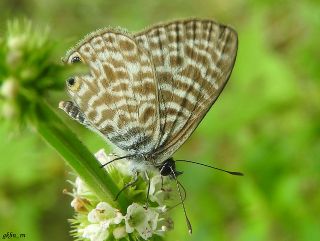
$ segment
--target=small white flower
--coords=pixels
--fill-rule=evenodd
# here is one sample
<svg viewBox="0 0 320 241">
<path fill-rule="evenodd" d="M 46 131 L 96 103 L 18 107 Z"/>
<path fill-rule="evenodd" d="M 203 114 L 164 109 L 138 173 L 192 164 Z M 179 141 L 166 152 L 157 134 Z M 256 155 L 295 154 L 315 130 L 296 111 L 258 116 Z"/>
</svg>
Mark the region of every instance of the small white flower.
<svg viewBox="0 0 320 241">
<path fill-rule="evenodd" d="M 104 222 L 104 225 L 108 226 L 106 227 L 108 228 L 110 224 L 119 224 L 123 219 L 124 218 L 120 212 L 120 211 L 112 207 L 107 203 L 103 202 L 99 202 L 101 203 L 97 204 L 96 208 L 89 212 L 88 217 L 88 221 L 92 223 L 95 223 Z"/>
<path fill-rule="evenodd" d="M 74 187 L 72 192 L 73 193 L 71 193 L 66 190 L 64 190 L 64 193 L 73 197 L 73 199 L 71 202 L 71 207 L 73 207 L 75 211 L 79 212 L 83 212 L 88 211 L 87 207 L 88 208 L 91 206 L 90 198 L 89 196 L 92 195 L 90 191 L 84 182 L 78 177 L 77 177 L 75 181 L 76 182 L 67 181 L 70 182 L 73 186 Z"/>
<path fill-rule="evenodd" d="M 151 201 L 157 203 L 161 206 L 171 206 L 176 205 L 179 199 L 178 192 L 173 188 L 173 184 L 172 182 L 164 181 L 163 186 L 162 188 L 162 179 L 161 175 L 156 175 L 151 178 L 150 183 L 150 187 L 149 196 Z"/>
<path fill-rule="evenodd" d="M 161 176 L 159 175 L 155 175 L 157 176 L 153 176 L 150 181 L 150 185 L 149 196 L 151 201 L 159 203 L 161 206 L 162 202 L 162 199 L 159 199 L 159 192 L 161 192 L 161 187 L 162 183 Z"/>
<path fill-rule="evenodd" d="M 90 241 L 102 241 L 106 240 L 109 236 L 109 233 L 107 228 L 102 225 L 98 224 L 90 224 L 83 229 L 83 233 L 81 237 L 90 239 Z"/>
<path fill-rule="evenodd" d="M 74 192 L 75 196 L 83 196 L 90 193 L 90 191 L 86 184 L 83 182 L 81 178 L 77 177 L 75 181 L 75 188 Z"/>
<path fill-rule="evenodd" d="M 127 237 L 127 234 L 125 226 L 118 226 L 120 227 L 116 227 L 113 231 L 113 235 L 115 239 L 120 239 L 125 237 L 126 235 Z"/>
<path fill-rule="evenodd" d="M 127 212 L 125 219 L 126 227 L 126 232 L 131 234 L 134 230 L 138 230 L 137 231 L 142 238 L 146 240 L 151 237 L 156 230 L 158 221 L 159 213 L 158 213 L 151 208 L 146 209 L 142 206 L 136 203 L 133 203 L 128 207 Z"/>
<path fill-rule="evenodd" d="M 125 159 L 120 159 L 116 161 L 111 163 L 111 164 L 105 166 L 105 168 L 109 173 L 110 169 L 111 168 L 115 168 L 123 175 L 127 176 L 131 176 L 132 174 L 129 161 Z M 95 152 L 95 156 L 100 163 L 102 165 L 103 165 L 110 162 L 114 159 L 116 158 L 116 156 L 112 154 L 107 155 L 104 150 L 105 149 L 100 149 L 96 154 Z"/>
<path fill-rule="evenodd" d="M 105 149 L 100 149 L 99 151 L 95 153 L 95 156 L 101 164 L 104 164 L 109 162 L 113 159 L 109 158 L 112 156 L 110 155 L 106 155 L 105 151 L 103 150 Z"/>
<path fill-rule="evenodd" d="M 116 225 L 121 223 L 124 218 L 120 212 L 116 209 L 111 206 L 107 203 L 103 202 L 101 202 L 97 204 L 96 208 L 90 211 L 87 217 L 90 224 L 86 226 L 83 230 L 79 231 L 82 232 L 82 237 L 90 239 L 92 241 L 102 241 L 108 238 L 109 236 L 110 229 L 110 225 L 114 224 Z M 119 232 L 115 232 L 120 236 L 121 236 Z"/>
<path fill-rule="evenodd" d="M 165 206 L 160 206 L 155 209 L 157 209 L 159 213 L 165 213 L 167 211 L 167 207 Z"/>
</svg>

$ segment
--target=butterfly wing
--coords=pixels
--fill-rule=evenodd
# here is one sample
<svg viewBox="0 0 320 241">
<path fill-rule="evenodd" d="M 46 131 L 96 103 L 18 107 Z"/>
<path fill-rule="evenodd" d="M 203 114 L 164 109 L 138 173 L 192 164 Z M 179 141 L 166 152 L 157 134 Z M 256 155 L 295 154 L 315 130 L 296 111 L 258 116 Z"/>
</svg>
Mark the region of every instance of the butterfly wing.
<svg viewBox="0 0 320 241">
<path fill-rule="evenodd" d="M 237 50 L 237 33 L 232 29 L 209 20 L 198 20 L 194 19 L 190 20 L 179 21 L 158 25 L 135 35 L 135 38 L 142 47 L 148 50 L 154 65 L 155 73 L 159 87 L 160 121 L 160 136 L 158 147 L 154 154 L 157 158 L 157 162 L 162 162 L 168 158 L 182 145 L 195 129 L 216 100 L 226 84 L 232 71 L 236 56 Z"/>
<path fill-rule="evenodd" d="M 90 67 L 90 74 L 75 76 L 73 85 L 69 86 L 68 90 L 73 100 L 90 124 L 91 128 L 107 138 L 120 155 L 126 155 L 150 152 L 158 142 L 159 130 L 159 116 L 157 84 L 155 82 L 155 77 L 152 63 L 146 52 L 140 47 L 136 43 L 130 36 L 122 32 L 111 30 L 100 30 L 88 36 L 75 47 L 69 51 L 63 61 L 72 64 L 75 60 L 79 60 Z"/>
</svg>

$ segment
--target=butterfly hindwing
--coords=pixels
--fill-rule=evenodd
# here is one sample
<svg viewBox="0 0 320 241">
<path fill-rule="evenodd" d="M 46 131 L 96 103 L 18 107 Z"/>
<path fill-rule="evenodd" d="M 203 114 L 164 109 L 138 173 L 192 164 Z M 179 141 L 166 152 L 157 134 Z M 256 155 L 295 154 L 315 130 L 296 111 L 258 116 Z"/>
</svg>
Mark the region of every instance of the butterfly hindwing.
<svg viewBox="0 0 320 241">
<path fill-rule="evenodd" d="M 195 129 L 218 97 L 229 78 L 235 61 L 237 50 L 237 33 L 232 29 L 209 20 L 194 20 L 177 21 L 166 24 L 160 24 L 135 35 L 135 38 L 141 46 L 148 51 L 153 63 L 158 84 L 160 115 L 160 141 L 155 154 L 159 162 L 166 160 L 182 145 Z"/>
</svg>

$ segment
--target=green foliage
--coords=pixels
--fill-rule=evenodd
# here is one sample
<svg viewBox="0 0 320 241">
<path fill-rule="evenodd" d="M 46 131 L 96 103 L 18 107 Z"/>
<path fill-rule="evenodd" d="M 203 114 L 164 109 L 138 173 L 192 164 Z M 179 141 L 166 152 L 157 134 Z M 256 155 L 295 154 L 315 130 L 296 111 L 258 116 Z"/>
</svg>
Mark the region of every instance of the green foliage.
<svg viewBox="0 0 320 241">
<path fill-rule="evenodd" d="M 1 62 L 0 79 L 2 103 L 2 115 L 8 119 L 16 119 L 21 124 L 25 123 L 27 118 L 35 111 L 36 105 L 40 98 L 46 97 L 48 90 L 55 90 L 63 88 L 61 84 L 54 79 L 61 78 L 61 66 L 52 61 L 54 48 L 54 43 L 49 40 L 48 30 L 42 31 L 32 28 L 31 22 L 26 20 L 21 23 L 16 20 L 7 22 L 7 30 L 0 42 L 0 56 Z"/>
<path fill-rule="evenodd" d="M 59 77 L 62 71 L 61 67 L 56 68 L 56 64 L 49 62 L 52 52 L 53 44 L 48 38 L 48 34 L 38 31 L 33 29 L 30 22 L 19 23 L 18 21 L 13 21 L 8 23 L 8 32 L 2 42 L 1 51 L 3 54 L 2 58 L 6 60 L 1 67 L 3 74 L 1 83 L 1 96 L 3 99 L 3 116 L 13 122 L 24 123 L 28 122 L 30 128 L 34 128 L 66 161 L 87 184 L 100 200 L 107 200 L 124 211 L 127 206 L 127 200 L 122 196 L 117 203 L 113 201 L 119 190 L 107 174 L 100 166 L 94 157 L 89 151 L 68 128 L 47 103 L 48 91 L 59 89 L 59 85 L 53 79 Z"/>
<path fill-rule="evenodd" d="M 68 76 L 54 68 L 59 68 L 59 57 L 75 42 L 91 31 L 110 25 L 126 27 L 131 31 L 136 31 L 159 21 L 192 16 L 211 18 L 231 25 L 239 32 L 239 52 L 234 71 L 226 88 L 217 102 L 188 142 L 176 154 L 176 159 L 189 159 L 215 165 L 222 168 L 244 172 L 244 177 L 231 176 L 202 168 L 180 163 L 177 168 L 185 172 L 180 179 L 187 190 L 186 206 L 194 229 L 192 236 L 188 235 L 182 211 L 179 207 L 174 210 L 175 230 L 168 236 L 167 240 L 295 240 L 319 241 L 320 235 L 319 229 L 320 197 L 318 190 L 320 179 L 320 134 L 319 53 L 320 7 L 317 1 L 248 1 L 168 1 L 110 1 L 98 0 L 93 3 L 85 0 L 60 2 L 43 0 L 31 1 L 22 0 L 18 8 L 15 1 L 0 1 L 1 40 L 0 46 L 0 66 L 8 66 L 0 69 L 0 83 L 12 75 L 22 87 L 29 83 L 34 85 L 37 95 L 47 99 L 56 107 L 59 99 L 67 98 L 63 89 L 64 81 Z M 8 232 L 25 233 L 30 240 L 70 240 L 66 219 L 72 216 L 69 199 L 61 194 L 61 190 L 69 186 L 63 181 L 67 178 L 60 158 L 27 130 L 14 137 L 5 121 L 0 127 L 1 138 L 0 185 L 0 235 Z M 48 38 L 60 41 L 57 47 L 49 51 L 51 47 L 38 53 L 45 62 L 32 59 L 29 55 L 22 58 L 26 61 L 15 71 L 7 63 L 6 55 L 8 50 L 4 22 L 18 16 L 30 16 L 34 23 L 48 25 L 52 30 Z M 83 141 L 93 152 L 105 146 L 94 134 L 66 120 L 67 125 L 73 125 Z M 23 113 L 31 108 L 27 103 L 33 95 L 19 92 Z M 28 67 L 35 76 L 22 81 L 21 74 L 23 69 Z M 45 89 L 59 89 L 58 94 L 47 96 Z M 43 73 L 44 66 L 52 66 L 52 71 Z M 42 83 L 38 82 L 38 76 L 49 78 Z M 2 104 L 8 101 L 6 97 L 1 99 Z M 40 33 L 40 39 L 44 39 L 45 33 Z M 30 34 L 27 27 L 23 33 Z"/>
</svg>

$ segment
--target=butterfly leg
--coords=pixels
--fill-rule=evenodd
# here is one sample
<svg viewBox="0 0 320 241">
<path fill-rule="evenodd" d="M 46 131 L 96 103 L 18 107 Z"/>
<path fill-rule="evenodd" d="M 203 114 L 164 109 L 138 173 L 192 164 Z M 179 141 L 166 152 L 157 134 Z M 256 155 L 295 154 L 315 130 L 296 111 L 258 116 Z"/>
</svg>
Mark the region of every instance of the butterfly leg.
<svg viewBox="0 0 320 241">
<path fill-rule="evenodd" d="M 114 200 L 115 201 L 117 200 L 122 192 L 131 186 L 133 186 L 138 180 L 138 174 L 140 174 L 136 171 L 134 174 L 132 181 L 131 181 L 128 183 L 119 191 Z"/>
<path fill-rule="evenodd" d="M 146 201 L 145 208 L 148 209 L 149 205 L 149 199 L 150 189 L 151 181 L 149 177 L 147 172 L 145 172 L 145 175 L 148 182 L 148 187 L 146 197 Z"/>
<path fill-rule="evenodd" d="M 65 112 L 73 119 L 77 121 L 81 124 L 87 126 L 91 125 L 90 124 L 88 120 L 87 120 L 85 116 L 75 104 L 71 101 L 61 101 L 59 104 L 59 108 L 63 110 Z"/>
<path fill-rule="evenodd" d="M 161 190 L 164 191 L 165 191 L 164 186 L 164 179 L 162 175 L 161 176 Z"/>
</svg>

